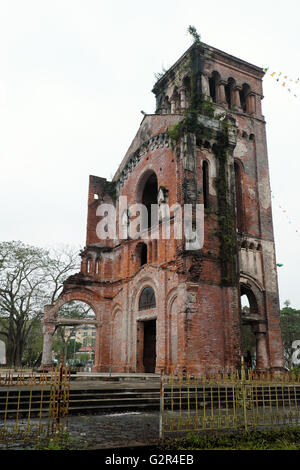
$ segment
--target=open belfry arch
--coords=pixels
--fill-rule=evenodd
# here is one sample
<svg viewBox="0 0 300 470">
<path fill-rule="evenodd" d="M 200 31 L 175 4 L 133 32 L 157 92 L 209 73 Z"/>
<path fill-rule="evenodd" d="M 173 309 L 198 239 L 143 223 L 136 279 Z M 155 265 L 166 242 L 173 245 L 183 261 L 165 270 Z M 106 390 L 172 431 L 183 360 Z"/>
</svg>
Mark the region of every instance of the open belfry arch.
<svg viewBox="0 0 300 470">
<path fill-rule="evenodd" d="M 280 371 L 284 364 L 279 315 L 279 303 L 265 124 L 261 109 L 263 69 L 202 43 L 194 43 L 178 61 L 158 80 L 153 89 L 156 100 L 155 114 L 145 114 L 135 137 L 112 180 L 90 175 L 89 185 L 86 245 L 81 254 L 81 270 L 65 282 L 63 292 L 55 305 L 45 307 L 43 366 L 50 362 L 51 335 L 55 326 L 55 315 L 62 302 L 73 299 L 86 301 L 94 311 L 97 331 L 94 371 L 133 372 L 197 373 L 233 369 L 239 366 L 241 355 L 245 354 L 242 333 L 244 327 L 250 328 L 255 339 L 256 365 L 258 370 Z M 204 243 L 200 247 L 187 245 L 185 237 L 176 236 L 177 208 L 185 210 L 191 204 L 193 227 L 196 204 L 204 207 Z M 141 237 L 127 236 L 129 223 L 135 224 L 136 216 L 127 208 L 141 203 L 149 210 L 142 214 L 138 231 Z M 116 231 L 109 238 L 99 227 L 107 214 L 105 207 L 115 207 Z M 170 237 L 163 236 L 166 205 L 170 208 Z M 242 309 L 241 298 L 247 296 L 249 309 Z M 121 203 L 125 197 L 127 202 L 126 208 Z"/>
<path fill-rule="evenodd" d="M 50 367 L 52 362 L 52 352 L 53 336 L 59 326 L 78 326 L 93 325 L 98 330 L 101 324 L 101 314 L 99 307 L 101 300 L 97 295 L 83 288 L 77 288 L 76 291 L 65 289 L 53 305 L 47 305 L 44 307 L 43 328 L 43 334 L 44 340 L 43 345 L 42 364 L 42 368 Z M 82 302 L 90 308 L 94 314 L 93 317 L 89 316 L 84 318 L 63 317 L 59 315 L 59 310 L 65 305 L 73 301 L 77 301 Z"/>
</svg>

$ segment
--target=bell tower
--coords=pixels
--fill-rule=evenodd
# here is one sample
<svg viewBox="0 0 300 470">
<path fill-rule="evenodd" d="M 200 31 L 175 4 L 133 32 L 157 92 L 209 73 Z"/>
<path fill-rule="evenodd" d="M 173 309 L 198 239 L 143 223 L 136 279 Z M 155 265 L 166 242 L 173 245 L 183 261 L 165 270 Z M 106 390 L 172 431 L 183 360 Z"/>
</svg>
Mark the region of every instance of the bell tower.
<svg viewBox="0 0 300 470">
<path fill-rule="evenodd" d="M 90 175 L 86 246 L 82 253 L 81 271 L 67 280 L 60 298 L 49 310 L 48 317 L 54 318 L 59 305 L 65 299 L 86 298 L 95 311 L 97 327 L 94 371 L 133 372 L 198 373 L 234 369 L 240 365 L 241 355 L 250 357 L 258 371 L 280 371 L 284 364 L 280 325 L 280 314 L 266 139 L 266 123 L 261 110 L 263 69 L 202 43 L 196 41 L 156 83 L 153 90 L 156 100 L 155 114 L 145 114 L 138 130 L 112 181 Z M 192 232 L 177 236 L 177 213 L 191 225 Z M 127 228 L 136 223 L 141 204 L 146 210 L 137 238 Z M 167 205 L 170 209 L 170 236 L 164 236 L 164 223 Z M 192 238 L 197 233 L 198 208 L 203 222 L 200 228 L 201 243 L 195 243 Z M 111 237 L 105 229 L 115 221 Z M 44 357 L 49 357 L 49 332 Z M 111 218 L 105 219 L 110 207 Z M 105 228 L 99 236 L 99 225 Z M 121 204 L 125 199 L 127 206 Z"/>
<path fill-rule="evenodd" d="M 229 355 L 238 349 L 237 343 L 230 351 L 230 334 L 226 335 L 226 313 L 232 312 L 233 329 L 236 325 L 234 299 L 238 297 L 239 332 L 236 331 L 236 342 L 240 341 L 240 352 L 246 355 L 250 348 L 258 369 L 280 369 L 283 365 L 283 352 L 281 338 L 279 314 L 280 310 L 275 255 L 266 135 L 266 126 L 261 106 L 263 95 L 262 86 L 263 70 L 255 66 L 202 43 L 193 45 L 157 82 L 153 89 L 156 99 L 156 113 L 161 115 L 176 114 L 183 116 L 177 124 L 169 128 L 169 133 L 177 154 L 182 160 L 182 172 L 183 202 L 204 203 L 205 211 L 205 227 L 204 246 L 195 263 L 202 269 L 188 268 L 193 272 L 197 271 L 199 283 L 207 282 L 211 286 L 216 283 L 223 287 L 223 296 L 229 303 L 224 309 L 224 325 L 216 321 L 224 331 L 224 339 Z M 204 318 L 208 300 L 200 301 Z M 193 263 L 193 255 L 186 254 L 188 265 Z M 208 309 L 213 308 L 216 299 L 212 299 Z M 247 339 L 246 335 L 252 336 L 252 346 Z M 215 278 L 219 270 L 220 279 Z M 203 298 L 206 289 L 203 285 Z"/>
</svg>

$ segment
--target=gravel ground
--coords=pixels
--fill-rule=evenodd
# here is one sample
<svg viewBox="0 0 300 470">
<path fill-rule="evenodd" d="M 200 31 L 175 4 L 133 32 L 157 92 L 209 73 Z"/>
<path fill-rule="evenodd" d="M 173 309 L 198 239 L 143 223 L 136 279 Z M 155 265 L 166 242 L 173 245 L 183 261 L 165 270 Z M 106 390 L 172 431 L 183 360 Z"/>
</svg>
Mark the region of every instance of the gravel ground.
<svg viewBox="0 0 300 470">
<path fill-rule="evenodd" d="M 155 412 L 142 413 L 136 412 L 125 413 L 104 415 L 99 415 L 73 416 L 69 417 L 69 432 L 71 437 L 84 441 L 89 449 L 98 448 L 104 448 L 127 447 L 138 445 L 153 445 L 157 444 L 159 435 L 159 413 Z"/>
<path fill-rule="evenodd" d="M 68 448 L 73 449 L 91 450 L 141 446 L 156 445 L 159 437 L 159 412 L 126 412 L 117 414 L 69 416 L 68 429 L 69 438 L 67 441 Z M 25 450 L 36 450 L 37 446 L 36 442 L 29 443 L 15 442 L 9 442 L 8 445 L 0 445 L 0 450 Z"/>
</svg>

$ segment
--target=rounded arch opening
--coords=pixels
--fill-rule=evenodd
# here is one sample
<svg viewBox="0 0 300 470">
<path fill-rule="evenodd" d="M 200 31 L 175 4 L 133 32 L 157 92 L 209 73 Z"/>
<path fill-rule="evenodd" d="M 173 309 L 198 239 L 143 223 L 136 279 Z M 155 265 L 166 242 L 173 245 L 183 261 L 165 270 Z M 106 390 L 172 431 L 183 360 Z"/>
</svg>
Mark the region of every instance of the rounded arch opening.
<svg viewBox="0 0 300 470">
<path fill-rule="evenodd" d="M 218 72 L 214 71 L 209 79 L 209 83 L 210 95 L 213 101 L 213 102 L 217 103 L 218 101 L 218 88 L 220 80 L 220 75 Z"/>
<path fill-rule="evenodd" d="M 69 320 L 74 319 L 95 318 L 95 314 L 93 309 L 91 305 L 89 305 L 86 301 L 73 299 L 74 300 L 69 300 L 62 304 L 59 308 L 57 315 L 57 319 L 63 318 L 65 319 L 69 318 Z"/>
<path fill-rule="evenodd" d="M 258 303 L 256 297 L 251 288 L 243 284 L 241 284 L 240 291 L 241 304 L 241 308 L 242 314 L 258 314 L 259 312 Z"/>
<path fill-rule="evenodd" d="M 183 83 L 182 81 L 185 90 L 186 98 L 187 103 L 189 103 L 191 98 L 191 80 L 190 76 L 186 75 L 183 80 Z"/>
<path fill-rule="evenodd" d="M 250 86 L 248 84 L 244 83 L 241 90 L 240 91 L 240 97 L 241 107 L 244 112 L 247 113 L 248 109 L 247 100 L 247 98 L 251 90 Z"/>
<path fill-rule="evenodd" d="M 143 229 L 148 228 L 158 223 L 158 180 L 155 172 L 151 170 L 146 172 L 143 176 L 138 185 L 137 194 L 137 202 L 138 202 L 144 205 L 147 211 L 142 220 L 142 225 Z"/>
<path fill-rule="evenodd" d="M 241 322 L 241 348 L 242 352 L 247 368 L 251 368 L 255 367 L 256 363 L 257 345 L 257 339 L 254 330 L 254 326 L 258 323 L 248 318 L 253 314 L 259 314 L 258 303 L 255 295 L 250 287 L 243 284 L 241 284 L 240 289 Z"/>
<path fill-rule="evenodd" d="M 143 315 L 137 319 L 136 326 L 136 370 L 139 372 L 154 373 L 156 368 L 157 344 L 157 316 L 155 312 L 151 312 L 151 315 Z M 156 300 L 154 291 L 152 287 L 148 285 L 143 288 L 138 299 L 138 311 L 143 311 L 153 309 L 156 307 Z"/>
<path fill-rule="evenodd" d="M 178 91 L 178 87 L 176 85 L 173 90 L 172 96 L 171 97 L 171 101 L 173 101 L 173 112 L 178 113 L 180 110 L 180 96 Z"/>
<path fill-rule="evenodd" d="M 56 316 L 57 322 L 57 326 L 53 337 L 52 348 L 53 362 L 58 363 L 62 355 L 64 363 L 76 370 L 83 370 L 90 371 L 94 363 L 95 355 L 96 331 L 96 318 L 95 313 L 92 308 L 87 302 L 79 300 L 71 300 L 62 304 L 59 309 Z"/>
<path fill-rule="evenodd" d="M 171 112 L 171 105 L 169 97 L 166 95 L 163 100 L 163 113 L 168 114 L 172 113 Z"/>
<path fill-rule="evenodd" d="M 154 291 L 152 287 L 150 286 L 146 286 L 148 287 L 144 287 L 140 295 L 139 300 L 138 307 L 139 311 L 151 309 L 156 307 L 156 299 Z"/>
<path fill-rule="evenodd" d="M 226 85 L 225 86 L 225 94 L 227 103 L 229 108 L 231 108 L 233 104 L 233 99 L 232 92 L 233 94 L 233 89 L 236 83 L 234 79 L 231 76 L 228 80 Z"/>
</svg>

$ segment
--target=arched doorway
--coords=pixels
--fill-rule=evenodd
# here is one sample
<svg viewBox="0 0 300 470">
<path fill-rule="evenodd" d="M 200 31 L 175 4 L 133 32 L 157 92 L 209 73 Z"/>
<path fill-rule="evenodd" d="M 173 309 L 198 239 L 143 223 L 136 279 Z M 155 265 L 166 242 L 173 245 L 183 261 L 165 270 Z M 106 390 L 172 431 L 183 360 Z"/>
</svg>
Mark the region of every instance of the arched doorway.
<svg viewBox="0 0 300 470">
<path fill-rule="evenodd" d="M 81 367 L 87 366 L 91 369 L 97 347 L 98 336 L 97 331 L 99 320 L 96 316 L 97 306 L 97 300 L 92 298 L 89 292 L 85 291 L 76 292 L 69 292 L 63 293 L 54 304 L 45 306 L 45 311 L 43 321 L 43 348 L 41 368 L 48 369 L 52 367 L 55 362 L 63 356 L 64 362 L 72 366 L 75 362 L 82 364 Z"/>
<path fill-rule="evenodd" d="M 241 331 L 241 349 L 246 365 L 250 368 L 258 370 L 266 370 L 269 366 L 269 359 L 267 345 L 267 329 L 264 314 L 262 293 L 258 289 L 254 292 L 255 287 L 252 286 L 248 283 L 242 283 L 240 287 Z"/>
<path fill-rule="evenodd" d="M 80 370 L 90 371 L 94 363 L 95 355 L 96 329 L 96 324 L 95 314 L 89 305 L 82 301 L 71 300 L 65 304 L 58 310 L 56 320 L 57 324 L 53 339 L 53 358 L 57 363 L 62 354 L 64 362 L 67 365 Z"/>
<path fill-rule="evenodd" d="M 153 318 L 153 315 L 149 315 L 148 318 L 144 318 L 137 321 L 137 372 L 153 373 L 155 372 L 156 362 L 156 318 Z M 149 285 L 142 290 L 139 298 L 138 309 L 140 313 L 151 310 L 156 309 L 156 300 L 154 290 Z"/>
</svg>

